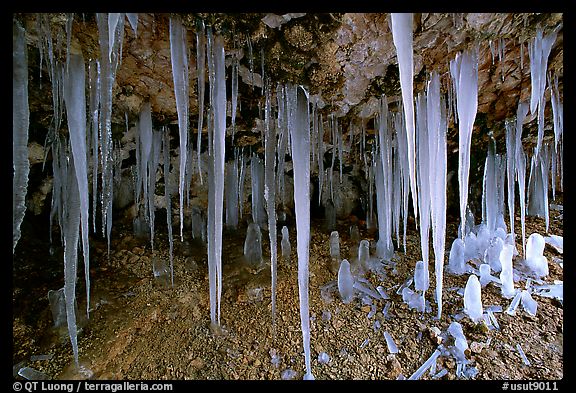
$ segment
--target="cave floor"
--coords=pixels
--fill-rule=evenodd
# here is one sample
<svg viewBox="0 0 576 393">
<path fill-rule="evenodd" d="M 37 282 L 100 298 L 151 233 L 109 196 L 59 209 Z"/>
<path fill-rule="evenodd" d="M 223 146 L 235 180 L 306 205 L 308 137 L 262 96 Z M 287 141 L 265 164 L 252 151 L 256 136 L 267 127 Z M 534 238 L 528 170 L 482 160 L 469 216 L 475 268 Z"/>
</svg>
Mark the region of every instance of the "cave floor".
<svg viewBox="0 0 576 393">
<path fill-rule="evenodd" d="M 265 267 L 259 271 L 250 268 L 241 260 L 246 225 L 235 231 L 225 231 L 223 245 L 223 281 L 221 311 L 221 329 L 211 329 L 206 248 L 190 239 L 182 243 L 174 230 L 174 288 L 165 277 L 155 278 L 152 272 L 152 258 L 169 261 L 166 227 L 156 228 L 154 255 L 148 241 L 132 237 L 132 229 L 114 224 L 110 259 L 106 255 L 106 243 L 96 238 L 91 239 L 91 311 L 89 321 L 85 318 L 86 301 L 82 261 L 78 267 L 77 299 L 80 331 L 78 337 L 80 364 L 91 370 L 95 379 L 281 379 L 283 370 L 292 369 L 300 380 L 305 371 L 299 310 L 295 224 L 290 225 L 291 261 L 285 264 L 279 257 L 275 330 L 272 326 L 268 231 L 262 231 Z M 453 288 L 464 288 L 468 276 L 444 275 L 444 309 L 441 321 L 435 319 L 437 309 L 432 295 L 435 285 L 432 247 L 430 253 L 430 289 L 426 294 L 433 311 L 422 314 L 408 308 L 396 290 L 412 273 L 421 253 L 419 236 L 413 221 L 409 222 L 406 255 L 399 249 L 396 272 L 387 269 L 385 278 L 369 272 L 366 277 L 375 286 L 382 284 L 391 300 L 375 300 L 377 313 L 368 317 L 370 307 L 358 299 L 344 305 L 335 292 L 319 289 L 336 280 L 338 276 L 329 270 L 329 235 L 321 220 L 313 220 L 310 247 L 310 292 L 311 368 L 316 379 L 395 379 L 401 374 L 408 378 L 438 347 L 431 327 L 445 331 L 455 315 L 462 313 L 463 299 Z M 63 287 L 61 247 L 46 259 L 48 244 L 24 232 L 15 257 L 13 279 L 13 363 L 16 370 L 25 364 L 55 379 L 80 379 L 75 367 L 66 328 L 54 329 L 46 292 Z M 475 325 L 467 316 L 460 320 L 471 350 L 466 356 L 478 371 L 474 379 L 539 379 L 554 380 L 563 378 L 563 305 L 557 300 L 533 295 L 538 304 L 536 316 L 530 316 L 519 306 L 514 317 L 503 312 L 495 314 L 501 329 L 489 330 L 484 324 Z M 499 288 L 490 284 L 481 290 L 483 306 L 500 305 L 505 311 L 511 300 L 502 298 Z M 348 234 L 349 221 L 339 221 L 341 258 L 352 259 L 357 251 Z M 550 272 L 545 281 L 563 280 L 563 270 L 554 259 L 563 256 L 547 245 L 545 250 Z M 454 358 L 439 357 L 437 371 L 444 367 L 449 371 L 442 379 L 457 379 Z M 550 210 L 550 234 L 563 236 L 563 222 L 558 211 Z M 527 217 L 526 235 L 537 232 L 545 236 L 544 219 Z M 445 265 L 459 220 L 448 216 Z M 383 331 L 390 332 L 400 350 L 396 355 L 389 355 Z M 377 234 L 360 227 L 361 238 L 373 240 Z M 518 343 L 532 365 L 525 365 L 516 349 Z M 331 357 L 327 364 L 320 364 L 317 355 L 324 351 Z M 32 355 L 53 355 L 49 360 L 29 360 Z M 390 301 L 389 319 L 385 318 L 381 310 Z M 517 239 L 521 237 L 519 216 L 515 224 Z M 380 322 L 380 329 L 374 329 L 375 320 Z M 428 371 L 421 379 L 432 379 Z M 55 234 L 54 243 L 59 245 L 59 235 Z M 280 360 L 272 364 L 272 354 Z M 515 285 L 523 288 L 525 283 L 521 281 Z"/>
</svg>

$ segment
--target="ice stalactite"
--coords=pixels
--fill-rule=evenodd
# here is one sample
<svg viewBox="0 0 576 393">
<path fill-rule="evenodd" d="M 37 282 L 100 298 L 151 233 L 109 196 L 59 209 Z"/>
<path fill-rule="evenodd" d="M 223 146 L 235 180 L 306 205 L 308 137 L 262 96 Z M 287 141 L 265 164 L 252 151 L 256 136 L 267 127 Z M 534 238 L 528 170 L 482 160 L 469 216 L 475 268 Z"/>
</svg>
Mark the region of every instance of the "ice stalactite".
<svg viewBox="0 0 576 393">
<path fill-rule="evenodd" d="M 473 127 L 478 105 L 478 66 L 477 51 L 471 52 L 461 52 L 457 54 L 455 59 L 450 61 L 450 70 L 453 82 L 455 86 L 459 133 L 459 158 L 458 171 L 460 202 L 461 234 L 461 238 L 464 239 L 466 213 L 466 209 L 468 202 L 468 188 L 470 161 L 470 150 Z"/>
<path fill-rule="evenodd" d="M 97 194 L 98 177 L 99 135 L 99 122 L 100 92 L 99 90 L 100 86 L 98 82 L 100 70 L 100 66 L 98 61 L 91 61 L 89 64 L 89 74 L 90 110 L 91 121 L 92 143 L 92 209 L 93 233 L 96 233 Z"/>
<path fill-rule="evenodd" d="M 529 107 L 527 102 L 520 102 L 518 106 L 516 117 L 515 144 L 514 142 L 515 151 L 514 155 L 515 163 L 516 178 L 518 183 L 521 219 L 522 238 L 523 250 L 523 256 L 525 256 L 525 246 L 526 242 L 525 229 L 526 203 L 525 193 L 526 191 L 525 183 L 526 165 L 526 158 L 522 143 L 522 129 L 523 123 L 527 115 Z"/>
<path fill-rule="evenodd" d="M 548 83 L 550 87 L 553 118 L 554 134 L 554 151 L 557 152 L 558 150 L 558 144 L 562 136 L 563 132 L 563 104 L 560 97 L 558 86 L 558 75 L 555 75 L 553 85 L 550 79 Z M 556 182 L 553 178 L 553 184 Z"/>
<path fill-rule="evenodd" d="M 254 153 L 251 159 L 251 168 L 252 206 L 252 221 L 260 225 L 264 224 L 266 221 L 266 214 L 264 200 L 264 167 L 261 159 Z"/>
<path fill-rule="evenodd" d="M 404 253 L 406 253 L 406 242 L 407 226 L 409 206 L 409 175 L 408 166 L 407 145 L 407 141 L 404 135 L 404 125 L 402 113 L 400 110 L 399 112 L 393 115 L 393 122 L 397 137 L 398 145 L 398 159 L 400 168 L 401 180 L 402 210 L 403 232 L 403 245 Z"/>
<path fill-rule="evenodd" d="M 147 101 L 142 107 L 139 115 L 138 126 L 137 148 L 139 152 L 137 156 L 137 165 L 136 203 L 138 204 L 143 197 L 144 205 L 144 216 L 146 220 L 148 220 L 149 214 L 149 199 L 148 192 L 149 194 L 148 170 L 153 141 L 152 130 L 151 105 Z"/>
<path fill-rule="evenodd" d="M 275 329 L 276 303 L 277 260 L 277 239 L 276 216 L 276 191 L 275 173 L 276 167 L 275 163 L 276 159 L 276 130 L 272 116 L 270 83 L 265 84 L 265 118 L 264 122 L 265 132 L 265 171 L 264 175 L 265 179 L 264 197 L 266 201 L 270 244 L 271 276 L 271 299 L 272 317 L 273 329 Z"/>
<path fill-rule="evenodd" d="M 336 132 L 337 130 L 338 148 L 338 157 L 339 161 L 340 177 L 340 182 L 341 184 L 343 180 L 342 175 L 343 177 L 343 135 L 341 126 L 337 126 L 339 125 L 337 123 Z"/>
<path fill-rule="evenodd" d="M 430 146 L 431 142 L 428 133 L 426 96 L 424 92 L 418 94 L 416 101 L 416 131 L 417 159 L 417 182 L 419 198 L 418 198 L 420 230 L 420 241 L 423 265 L 423 273 L 425 284 L 424 292 L 427 289 L 429 280 L 429 246 L 430 224 L 430 211 L 431 195 L 429 169 L 430 169 Z"/>
<path fill-rule="evenodd" d="M 226 227 L 233 229 L 238 228 L 238 171 L 237 156 L 232 162 L 226 163 L 226 172 L 224 189 L 226 194 Z"/>
<path fill-rule="evenodd" d="M 239 214 L 240 218 L 242 218 L 244 206 L 244 183 L 246 168 L 244 153 L 242 148 L 240 155 L 240 164 L 239 173 L 238 188 L 239 210 Z"/>
<path fill-rule="evenodd" d="M 201 165 L 201 146 L 204 112 L 205 80 L 206 47 L 206 42 L 204 22 L 202 20 L 198 20 L 196 27 L 196 45 L 197 55 L 196 60 L 198 92 L 198 123 L 197 146 L 197 160 L 198 172 L 200 179 L 200 183 L 203 184 Z"/>
<path fill-rule="evenodd" d="M 182 24 L 180 17 L 170 17 L 170 39 L 171 59 L 174 87 L 178 117 L 180 140 L 179 195 L 180 223 L 180 238 L 183 242 L 184 206 L 184 191 L 185 171 L 187 159 L 188 130 L 189 126 L 188 120 L 189 116 L 189 75 L 188 66 L 186 29 Z"/>
<path fill-rule="evenodd" d="M 284 169 L 285 165 L 285 158 L 289 136 L 287 115 L 285 93 L 285 87 L 279 84 L 276 91 L 278 108 L 277 115 L 278 119 L 277 121 L 279 133 L 278 144 L 278 158 L 277 175 L 276 173 L 278 188 L 278 193 L 280 194 L 280 198 L 282 202 L 282 207 L 284 208 L 286 204 L 285 181 Z"/>
<path fill-rule="evenodd" d="M 528 43 L 528 51 L 530 63 L 531 85 L 530 112 L 538 115 L 538 136 L 536 148 L 536 155 L 538 155 L 542 144 L 544 129 L 544 113 L 545 99 L 544 95 L 546 86 L 546 75 L 548 62 L 548 58 L 557 35 L 557 29 L 544 37 L 542 28 L 537 28 L 536 37 Z"/>
<path fill-rule="evenodd" d="M 26 210 L 26 205 L 25 203 L 27 191 L 30 166 L 28 158 L 28 139 L 29 119 L 30 115 L 28 97 L 28 71 L 27 48 L 25 37 L 27 32 L 18 22 L 14 21 L 13 24 L 13 171 L 13 253 L 21 235 L 20 226 L 24 218 Z"/>
<path fill-rule="evenodd" d="M 428 83 L 427 98 L 427 122 L 430 145 L 429 144 L 430 163 L 429 172 L 431 201 L 430 202 L 434 256 L 435 262 L 436 292 L 436 299 L 438 306 L 437 318 L 440 319 L 442 314 L 442 297 L 446 228 L 446 209 L 447 205 L 446 198 L 447 176 L 447 135 L 448 123 L 446 111 L 446 104 L 440 95 L 440 83 L 438 74 L 433 72 Z"/>
<path fill-rule="evenodd" d="M 488 142 L 488 153 L 485 162 L 483 184 L 483 221 L 487 226 L 488 229 L 491 234 L 495 232 L 498 211 L 497 200 L 497 168 L 495 152 L 495 142 L 493 139 Z"/>
<path fill-rule="evenodd" d="M 383 259 L 389 260 L 393 256 L 394 250 L 391 233 L 392 231 L 392 168 L 392 134 L 391 129 L 388 125 L 388 102 L 386 96 L 382 96 L 381 101 L 381 106 L 378 121 L 379 158 L 375 173 L 376 187 L 379 239 L 377 244 L 378 256 Z"/>
<path fill-rule="evenodd" d="M 155 199 L 156 177 L 157 168 L 160 161 L 160 157 L 162 144 L 162 133 L 157 131 L 152 131 L 152 141 L 150 153 L 150 158 L 148 161 L 147 177 L 148 187 L 148 194 L 147 199 L 149 223 L 150 227 L 150 238 L 152 251 L 154 251 L 154 241 L 155 207 Z"/>
<path fill-rule="evenodd" d="M 305 91 L 301 87 L 289 85 L 286 92 L 287 104 L 290 119 L 288 123 L 291 136 L 292 157 L 294 168 L 294 196 L 296 215 L 296 220 L 298 267 L 298 276 L 301 326 L 303 337 L 303 345 L 305 357 L 306 373 L 303 379 L 315 379 L 311 372 L 310 351 L 310 331 L 308 286 L 309 282 L 309 268 L 310 212 L 310 129 L 308 102 Z"/>
<path fill-rule="evenodd" d="M 166 209 L 168 233 L 170 262 L 171 278 L 171 285 L 174 286 L 173 265 L 173 243 L 172 224 L 171 201 L 171 193 L 170 195 L 171 185 L 169 181 L 170 165 L 170 137 L 168 128 L 164 127 L 162 131 L 163 157 L 163 167 L 164 183 L 165 195 Z"/>
<path fill-rule="evenodd" d="M 418 200 L 416 180 L 415 135 L 415 127 L 413 95 L 413 74 L 414 70 L 413 57 L 413 13 L 391 13 L 391 28 L 393 37 L 393 41 L 397 52 L 402 99 L 405 117 L 407 148 L 409 175 L 410 173 L 410 188 L 412 195 L 413 208 L 415 219 L 417 219 L 417 212 Z"/>
<path fill-rule="evenodd" d="M 516 151 L 515 142 L 515 126 L 513 122 L 508 119 L 505 123 L 506 132 L 505 136 L 506 146 L 506 164 L 507 186 L 507 200 L 510 228 L 509 233 L 514 234 L 514 222 L 515 194 L 514 190 L 515 180 L 515 149 Z"/>
<path fill-rule="evenodd" d="M 138 18 L 139 17 L 138 13 L 126 13 L 126 16 L 129 22 L 129 23 L 133 30 L 135 35 L 137 36 Z"/>
<path fill-rule="evenodd" d="M 76 55 L 72 54 L 70 57 L 70 62 L 67 75 L 64 85 L 64 93 L 68 124 L 69 133 L 79 196 L 82 237 L 82 247 L 84 260 L 87 300 L 87 314 L 89 318 L 90 292 L 89 263 L 89 242 L 88 238 L 89 204 L 88 179 L 88 170 L 86 148 L 86 123 L 85 74 L 85 64 L 82 55 Z"/>
<path fill-rule="evenodd" d="M 321 203 L 322 191 L 324 183 L 324 177 L 325 172 L 324 167 L 324 152 L 325 154 L 324 145 L 324 135 L 323 118 L 322 114 L 319 114 L 318 125 L 318 174 L 319 200 L 319 204 Z"/>
<path fill-rule="evenodd" d="M 401 198 L 402 190 L 402 183 L 400 163 L 399 149 L 398 144 L 398 136 L 396 135 L 393 140 L 393 192 L 392 196 L 393 200 L 393 228 L 396 235 L 397 248 L 400 248 L 400 220 L 401 208 L 402 196 Z"/>
<path fill-rule="evenodd" d="M 64 195 L 63 216 L 63 225 L 61 229 L 64 234 L 64 292 L 68 332 L 71 342 L 76 367 L 79 367 L 76 316 L 75 310 L 77 267 L 77 256 L 79 238 L 80 218 L 80 197 L 74 167 L 74 160 L 67 160 L 67 177 L 61 180 L 66 183 Z"/>
<path fill-rule="evenodd" d="M 100 51 L 100 70 L 98 77 L 100 110 L 99 117 L 101 162 L 102 192 L 101 200 L 102 216 L 102 232 L 105 237 L 110 231 L 112 220 L 111 214 L 112 210 L 113 175 L 112 140 L 111 120 L 112 112 L 112 90 L 120 54 L 119 51 L 119 40 L 114 39 L 114 46 L 110 48 L 109 43 L 110 35 L 115 35 L 116 31 L 109 31 L 107 14 L 97 13 L 96 18 L 98 27 Z M 110 239 L 107 235 L 108 250 L 110 248 Z M 123 22 L 120 22 L 121 28 L 117 29 L 123 31 Z"/>
<path fill-rule="evenodd" d="M 232 72 L 231 81 L 231 115 L 232 137 L 232 143 L 234 140 L 235 131 L 236 123 L 236 118 L 238 98 L 238 77 L 239 61 L 235 53 L 232 57 L 232 67 L 231 74 Z"/>
</svg>

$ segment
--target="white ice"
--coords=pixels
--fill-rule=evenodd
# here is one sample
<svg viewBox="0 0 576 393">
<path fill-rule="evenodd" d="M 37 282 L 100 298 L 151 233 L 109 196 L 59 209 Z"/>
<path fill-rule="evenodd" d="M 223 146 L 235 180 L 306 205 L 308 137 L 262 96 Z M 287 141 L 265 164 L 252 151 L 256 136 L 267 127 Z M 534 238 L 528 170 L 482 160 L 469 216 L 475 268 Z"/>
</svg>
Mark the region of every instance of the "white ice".
<svg viewBox="0 0 576 393">
<path fill-rule="evenodd" d="M 469 276 L 465 289 L 464 294 L 464 312 L 469 316 L 471 320 L 477 323 L 482 319 L 483 311 L 481 297 L 481 285 L 476 275 L 473 274 Z"/>
</svg>

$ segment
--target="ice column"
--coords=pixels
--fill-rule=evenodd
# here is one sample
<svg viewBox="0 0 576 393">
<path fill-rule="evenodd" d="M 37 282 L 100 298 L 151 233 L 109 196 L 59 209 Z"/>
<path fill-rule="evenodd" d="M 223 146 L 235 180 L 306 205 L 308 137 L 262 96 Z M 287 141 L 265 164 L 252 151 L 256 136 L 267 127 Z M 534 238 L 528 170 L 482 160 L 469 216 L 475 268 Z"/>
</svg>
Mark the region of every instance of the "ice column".
<svg viewBox="0 0 576 393">
<path fill-rule="evenodd" d="M 305 379 L 313 379 L 310 362 L 310 335 L 308 285 L 309 273 L 308 269 L 309 253 L 310 227 L 310 129 L 308 101 L 303 88 L 295 86 L 287 86 L 287 98 L 289 115 L 293 119 L 288 123 L 290 128 L 292 156 L 294 167 L 294 197 L 296 214 L 297 234 L 298 274 L 301 325 L 303 337 L 303 345 L 305 354 L 306 372 Z"/>
</svg>

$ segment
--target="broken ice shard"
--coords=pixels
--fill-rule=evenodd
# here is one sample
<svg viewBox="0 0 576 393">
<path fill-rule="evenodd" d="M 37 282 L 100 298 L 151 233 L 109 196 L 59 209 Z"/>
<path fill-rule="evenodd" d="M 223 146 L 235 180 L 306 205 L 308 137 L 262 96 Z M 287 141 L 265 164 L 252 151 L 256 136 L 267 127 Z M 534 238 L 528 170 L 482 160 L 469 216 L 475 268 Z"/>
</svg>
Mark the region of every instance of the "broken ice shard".
<svg viewBox="0 0 576 393">
<path fill-rule="evenodd" d="M 394 354 L 398 353 L 398 349 L 391 335 L 386 331 L 383 333 L 385 338 L 389 353 Z"/>
<path fill-rule="evenodd" d="M 520 291 L 516 291 L 513 299 L 506 311 L 507 314 L 511 315 L 515 315 L 516 309 L 521 299 L 521 293 Z"/>
<path fill-rule="evenodd" d="M 281 251 L 281 254 L 283 259 L 286 264 L 290 261 L 291 247 L 289 240 L 289 234 L 287 226 L 283 226 L 282 229 Z"/>
<path fill-rule="evenodd" d="M 436 360 L 440 355 L 442 346 L 439 346 L 429 358 L 407 379 L 410 380 L 418 380 L 436 361 Z"/>
<path fill-rule="evenodd" d="M 534 233 L 530 235 L 526 243 L 526 264 L 535 275 L 539 278 L 543 277 L 548 275 L 548 262 L 547 258 L 543 255 L 545 244 L 545 240 L 539 233 Z"/>
<path fill-rule="evenodd" d="M 456 238 L 453 242 L 449 256 L 449 260 L 448 271 L 456 275 L 460 275 L 465 273 L 466 271 L 465 259 L 464 255 L 465 249 L 465 245 L 462 239 Z"/>
<path fill-rule="evenodd" d="M 341 262 L 338 274 L 338 287 L 340 295 L 344 303 L 351 303 L 353 296 L 353 288 L 354 280 L 351 271 L 349 262 L 345 259 Z"/>
<path fill-rule="evenodd" d="M 262 237 L 260 228 L 258 224 L 254 223 L 250 223 L 248 227 L 245 241 L 244 246 L 244 255 L 247 261 L 251 266 L 256 267 L 260 267 L 263 262 L 262 255 Z"/>
<path fill-rule="evenodd" d="M 530 315 L 535 316 L 537 308 L 537 302 L 535 301 L 527 290 L 522 290 L 521 295 L 521 303 L 525 311 L 529 313 Z"/>
<path fill-rule="evenodd" d="M 552 235 L 544 237 L 545 242 L 551 246 L 555 249 L 560 253 L 563 253 L 563 237 L 561 236 L 555 235 Z"/>
<path fill-rule="evenodd" d="M 532 365 L 531 364 L 527 358 L 525 354 L 520 345 L 521 344 L 517 344 L 516 347 L 516 348 L 520 355 L 524 363 L 528 366 Z"/>
<path fill-rule="evenodd" d="M 472 274 L 469 278 L 466 285 L 464 295 L 464 312 L 469 316 L 471 320 L 477 323 L 482 319 L 483 311 L 481 299 L 481 286 L 476 275 Z"/>
<path fill-rule="evenodd" d="M 28 380 L 32 380 L 36 381 L 39 380 L 49 380 L 50 378 L 45 374 L 35 369 L 26 366 L 19 369 L 18 374 L 20 376 Z"/>
<path fill-rule="evenodd" d="M 420 312 L 424 312 L 425 308 L 425 302 L 423 297 L 419 294 L 413 291 L 410 288 L 406 287 L 402 289 L 402 298 L 405 303 L 412 309 L 413 308 Z"/>
<path fill-rule="evenodd" d="M 502 269 L 500 275 L 500 279 L 502 286 L 502 292 L 503 296 L 507 298 L 511 298 L 515 293 L 513 278 L 512 258 L 513 256 L 513 246 L 506 244 L 503 247 L 499 258 Z"/>
<path fill-rule="evenodd" d="M 460 363 L 466 360 L 465 356 L 465 352 L 469 347 L 466 338 L 463 333 L 462 325 L 457 322 L 452 322 L 449 326 L 447 330 L 449 334 L 451 334 L 454 338 L 455 342 L 456 356 L 456 360 Z"/>
</svg>

